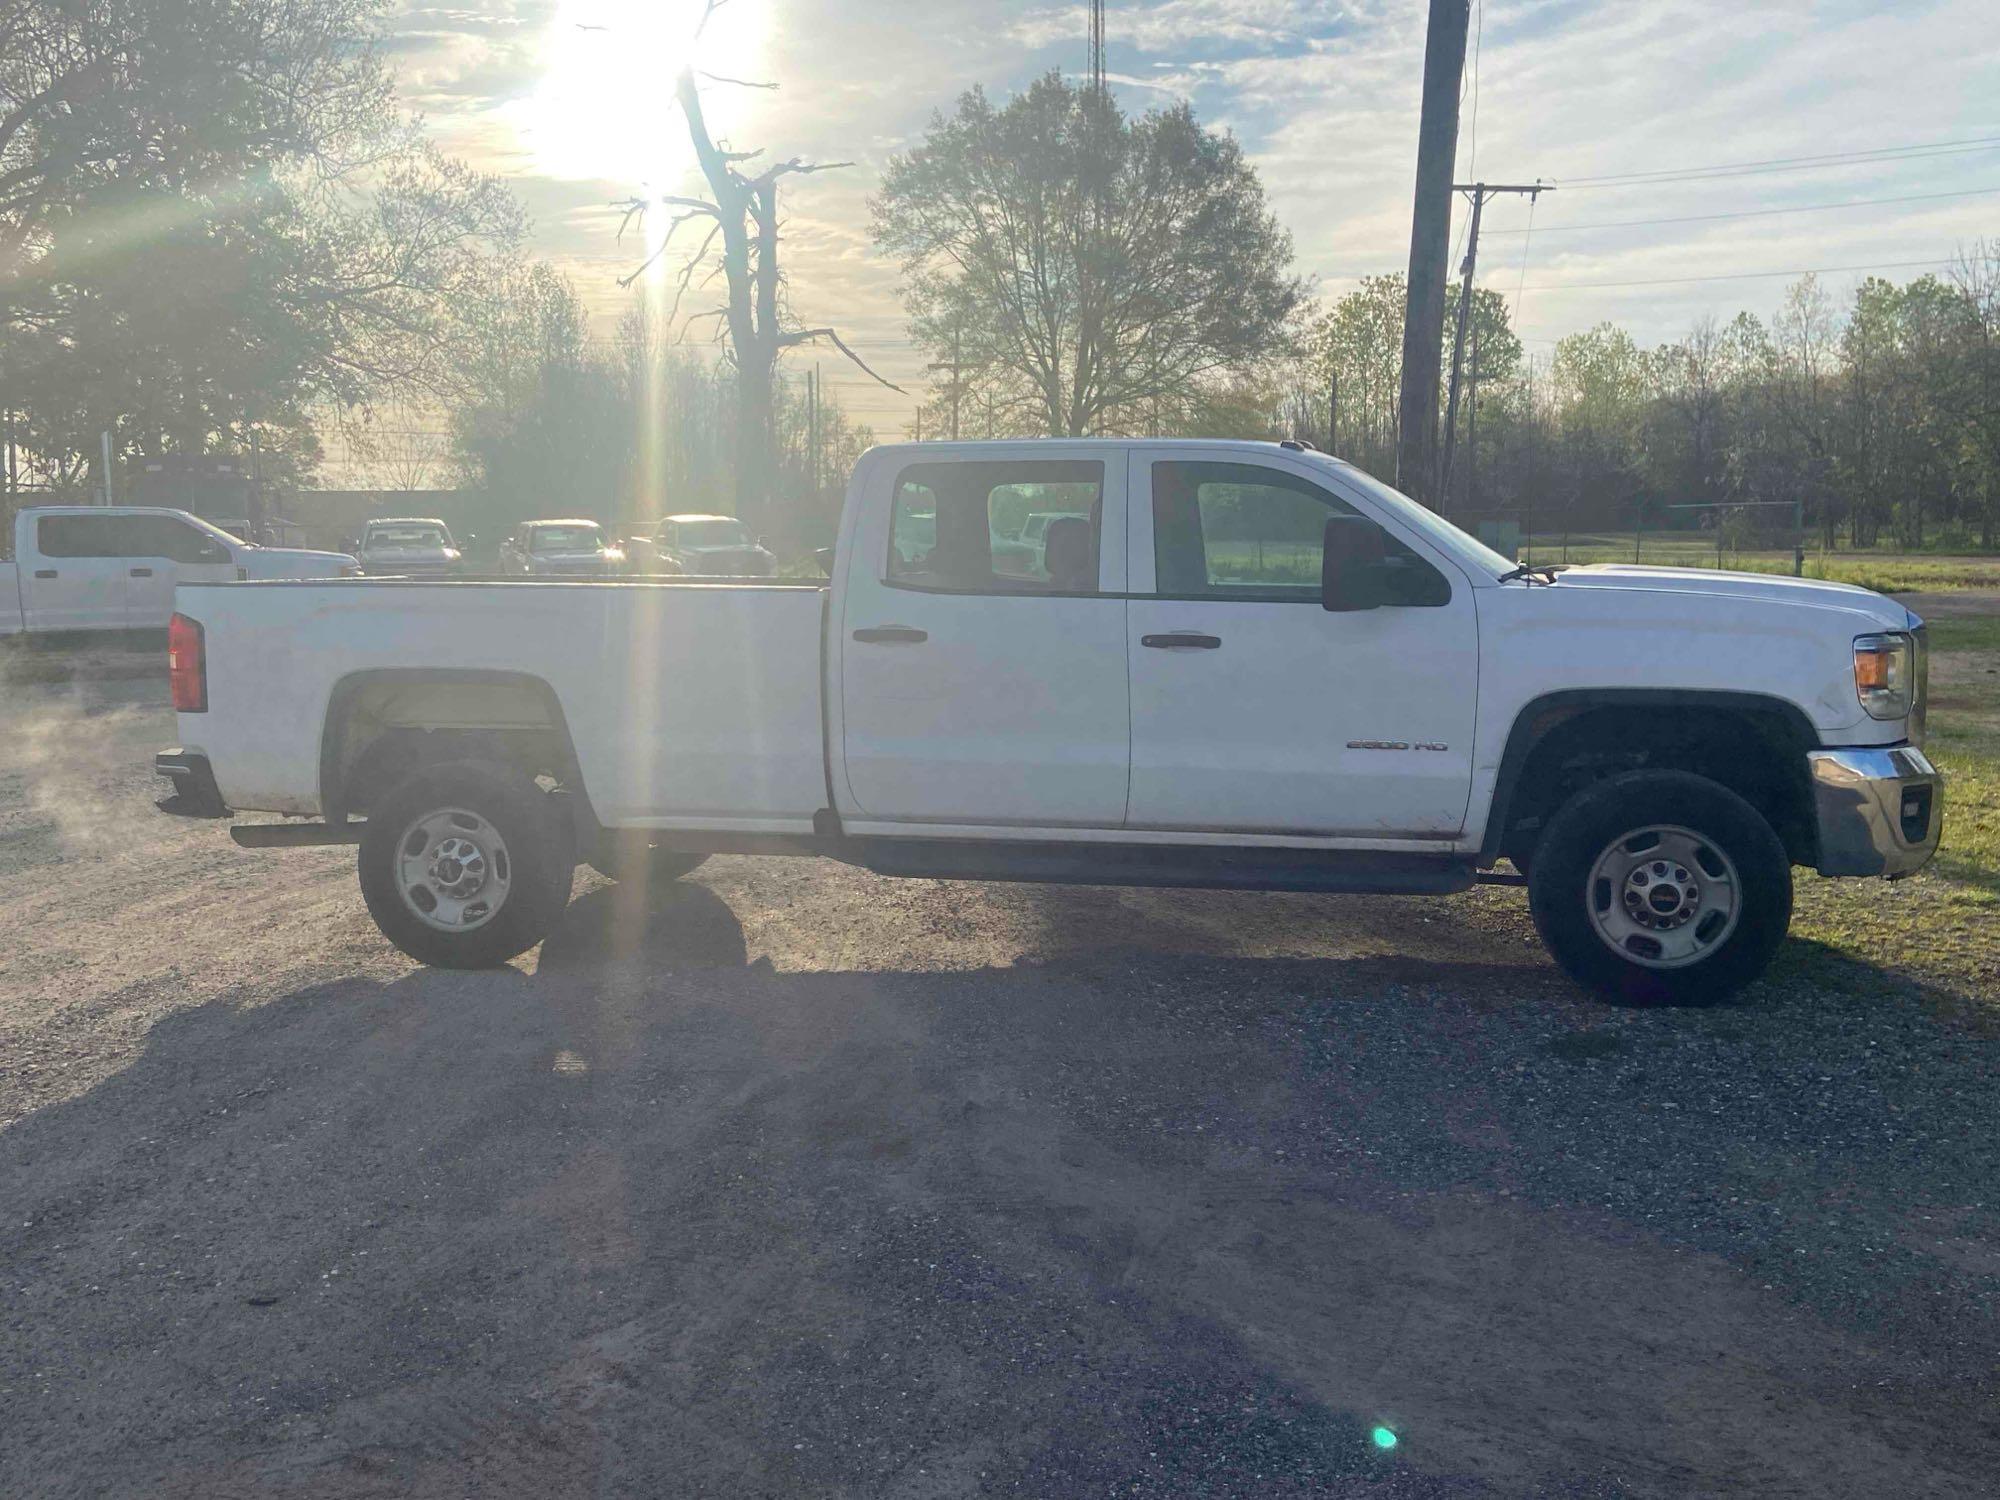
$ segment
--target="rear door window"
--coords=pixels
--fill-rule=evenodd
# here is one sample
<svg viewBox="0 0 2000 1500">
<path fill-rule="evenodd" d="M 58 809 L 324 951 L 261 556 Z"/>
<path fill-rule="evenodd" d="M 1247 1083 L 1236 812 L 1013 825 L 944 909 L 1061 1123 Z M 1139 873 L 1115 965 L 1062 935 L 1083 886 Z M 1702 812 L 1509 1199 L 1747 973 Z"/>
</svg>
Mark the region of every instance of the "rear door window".
<svg viewBox="0 0 2000 1500">
<path fill-rule="evenodd" d="M 1101 462 L 1064 460 L 1007 461 L 910 465 L 901 472 L 895 494 L 884 582 L 897 586 L 938 591 L 995 594 L 1097 594 L 1104 469 Z M 1035 516 L 1047 518 L 1031 533 L 1028 521 Z"/>
<path fill-rule="evenodd" d="M 141 517 L 79 514 L 39 517 L 37 523 L 37 547 L 43 556 L 61 558 L 107 558 L 148 556 Z"/>
</svg>

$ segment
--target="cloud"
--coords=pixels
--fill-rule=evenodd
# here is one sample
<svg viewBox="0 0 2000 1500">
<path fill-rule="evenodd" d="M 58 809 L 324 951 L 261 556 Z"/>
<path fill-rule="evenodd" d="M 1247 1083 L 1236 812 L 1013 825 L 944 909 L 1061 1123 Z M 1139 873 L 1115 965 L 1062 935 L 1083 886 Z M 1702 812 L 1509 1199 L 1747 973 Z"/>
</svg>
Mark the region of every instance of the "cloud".
<svg viewBox="0 0 2000 1500">
<path fill-rule="evenodd" d="M 2000 198 L 1975 197 L 1848 211 L 1568 233 L 1560 224 L 1709 213 L 2000 185 L 2000 151 L 1631 188 L 1565 182 L 1615 173 L 1807 155 L 1991 134 L 2000 86 L 2000 35 L 1987 0 L 1939 0 L 1919 5 L 1721 0 L 1487 0 L 1469 56 L 1459 158 L 1461 173 L 1562 184 L 1533 209 L 1513 199 L 1489 207 L 1481 283 L 1501 289 L 1568 286 L 1524 295 L 1530 336 L 1551 338 L 1606 317 L 1626 321 L 1643 341 L 1677 336 L 1699 313 L 1775 307 L 1783 281 L 1754 279 L 1605 288 L 1574 284 L 1950 256 L 1960 244 L 2000 227 Z M 790 292 L 800 316 L 853 328 L 899 381 L 921 377 L 921 357 L 904 347 L 896 271 L 869 244 L 867 200 L 884 162 L 975 83 L 1002 99 L 1054 66 L 1078 74 L 1084 64 L 1084 7 L 985 0 L 731 0 L 710 39 L 739 51 L 728 71 L 782 83 L 777 93 L 711 86 L 706 93 L 715 131 L 740 146 L 857 161 L 855 169 L 798 183 L 787 192 Z M 1261 170 L 1273 208 L 1294 234 L 1300 266 L 1336 293 L 1358 276 L 1406 264 L 1425 22 L 1423 0 L 1162 0 L 1111 5 L 1107 21 L 1114 85 L 1129 109 L 1185 97 L 1207 122 L 1233 130 Z M 580 0 L 499 0 L 493 5 L 409 6 L 398 14 L 394 66 L 447 145 L 517 180 L 547 248 L 588 290 L 607 325 L 625 303 L 611 283 L 630 263 L 605 203 L 647 181 L 659 192 L 695 185 L 664 127 L 653 167 L 548 170 L 532 111 L 550 49 L 574 42 Z M 663 56 L 652 66 L 664 119 L 674 62 Z M 594 0 L 588 14 L 618 23 L 622 0 Z M 692 11 L 698 0 L 645 0 Z"/>
</svg>

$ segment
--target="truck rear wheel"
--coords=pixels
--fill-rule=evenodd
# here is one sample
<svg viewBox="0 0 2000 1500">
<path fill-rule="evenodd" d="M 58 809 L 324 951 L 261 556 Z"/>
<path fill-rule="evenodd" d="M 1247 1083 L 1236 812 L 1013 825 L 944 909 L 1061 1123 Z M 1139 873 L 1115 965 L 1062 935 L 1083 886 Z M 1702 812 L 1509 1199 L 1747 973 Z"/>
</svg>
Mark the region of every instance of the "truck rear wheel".
<svg viewBox="0 0 2000 1500">
<path fill-rule="evenodd" d="M 567 904 L 574 862 L 570 855 L 570 836 L 548 794 L 522 772 L 485 762 L 463 761 L 429 766 L 403 780 L 372 808 L 359 850 L 359 875 L 364 900 L 379 929 L 398 949 L 426 964 L 459 970 L 501 965 L 542 941 Z"/>
<path fill-rule="evenodd" d="M 1611 998 L 1629 1003 L 1706 1004 L 1722 1001 L 1759 976 L 1768 965 L 1789 927 L 1793 892 L 1789 860 L 1779 838 L 1757 810 L 1737 794 L 1707 778 L 1680 771 L 1638 771 L 1610 778 L 1584 789 L 1555 813 L 1532 855 L 1529 883 L 1531 911 L 1546 946 L 1569 976 Z"/>
</svg>

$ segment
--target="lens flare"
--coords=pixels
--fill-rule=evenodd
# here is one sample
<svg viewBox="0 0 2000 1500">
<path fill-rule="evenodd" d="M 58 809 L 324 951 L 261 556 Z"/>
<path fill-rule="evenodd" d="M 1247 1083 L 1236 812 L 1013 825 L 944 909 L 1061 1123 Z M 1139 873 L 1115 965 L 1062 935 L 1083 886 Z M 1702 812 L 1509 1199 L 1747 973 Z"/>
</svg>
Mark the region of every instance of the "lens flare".
<svg viewBox="0 0 2000 1500">
<path fill-rule="evenodd" d="M 1373 1428 L 1371 1435 L 1372 1442 L 1377 1449 L 1387 1451 L 1396 1448 L 1399 1442 L 1398 1435 L 1388 1427 L 1379 1425 Z"/>
</svg>

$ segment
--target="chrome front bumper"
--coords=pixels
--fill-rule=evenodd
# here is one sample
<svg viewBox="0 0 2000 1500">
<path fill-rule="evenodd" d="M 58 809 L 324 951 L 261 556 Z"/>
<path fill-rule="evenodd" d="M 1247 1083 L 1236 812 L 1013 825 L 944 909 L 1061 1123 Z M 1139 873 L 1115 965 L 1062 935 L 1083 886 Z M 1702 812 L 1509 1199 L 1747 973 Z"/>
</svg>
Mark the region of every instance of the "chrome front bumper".
<svg viewBox="0 0 2000 1500">
<path fill-rule="evenodd" d="M 1901 878 L 1919 870 L 1936 853 L 1942 828 L 1943 779 L 1920 750 L 1908 745 L 1885 748 L 1847 748 L 1812 751 L 1807 757 L 1818 835 L 1818 871 L 1823 875 Z"/>
</svg>

